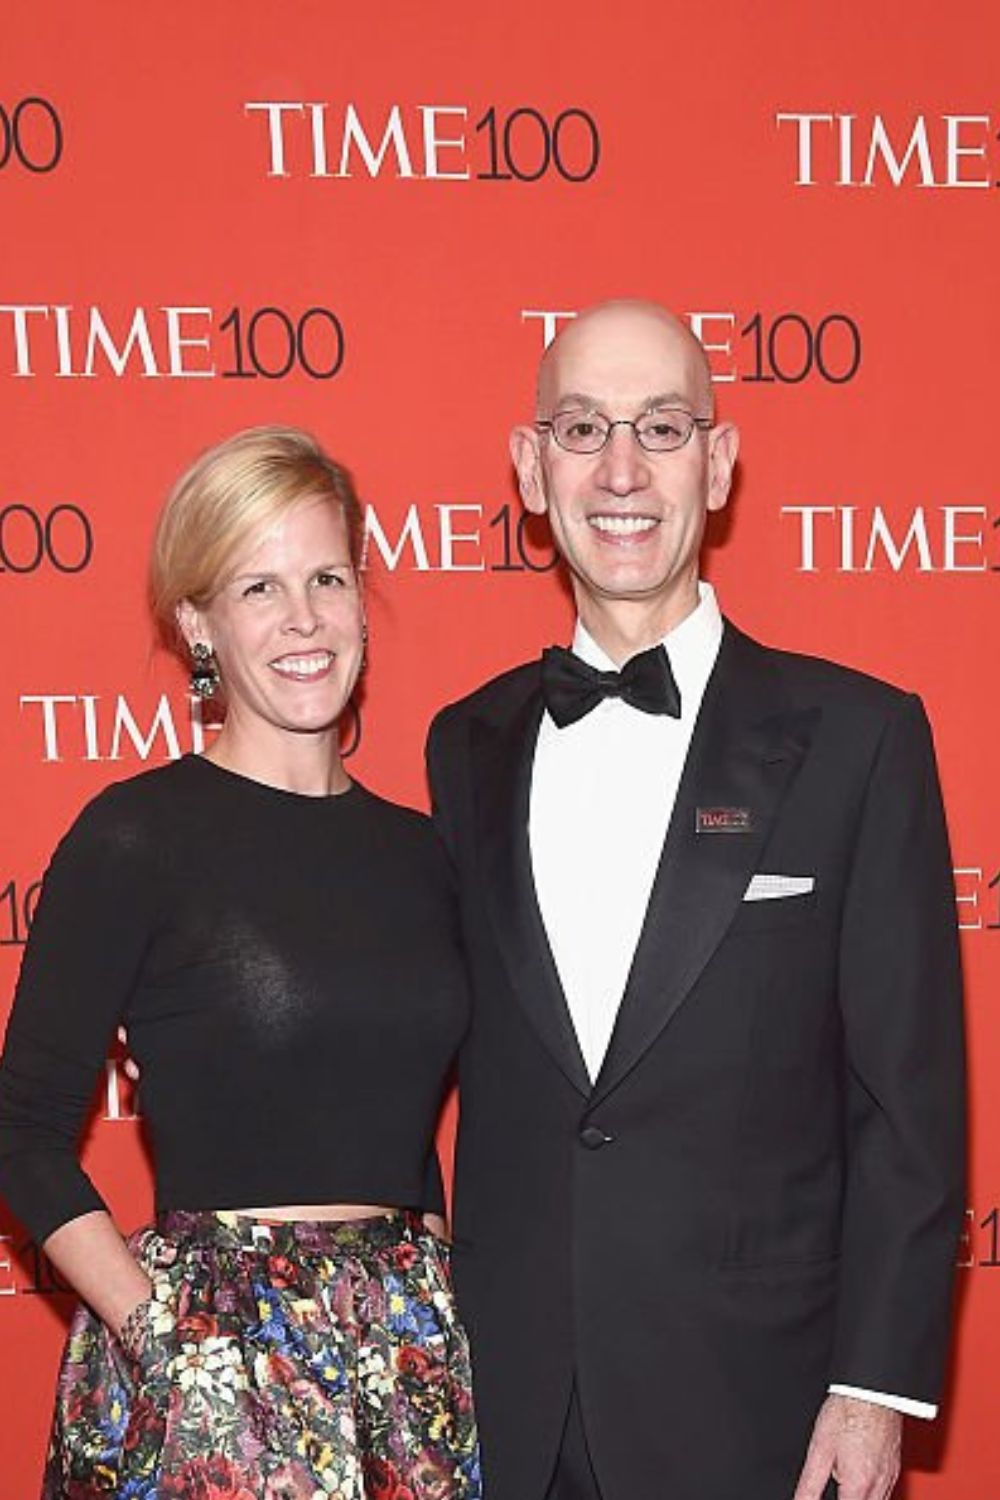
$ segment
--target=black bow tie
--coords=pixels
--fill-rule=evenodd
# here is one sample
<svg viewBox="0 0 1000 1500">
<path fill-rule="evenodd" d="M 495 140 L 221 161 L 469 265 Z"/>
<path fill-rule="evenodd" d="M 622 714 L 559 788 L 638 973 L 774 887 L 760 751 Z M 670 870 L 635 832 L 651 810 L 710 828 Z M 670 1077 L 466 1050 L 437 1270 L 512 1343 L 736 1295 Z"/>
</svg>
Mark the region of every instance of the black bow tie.
<svg viewBox="0 0 1000 1500">
<path fill-rule="evenodd" d="M 664 648 L 656 645 L 631 658 L 620 671 L 602 671 L 589 665 L 571 651 L 561 647 L 550 647 L 543 652 L 541 685 L 546 708 L 558 727 L 563 728 L 584 717 L 604 698 L 615 697 L 646 713 L 681 717 L 680 695 Z"/>
</svg>

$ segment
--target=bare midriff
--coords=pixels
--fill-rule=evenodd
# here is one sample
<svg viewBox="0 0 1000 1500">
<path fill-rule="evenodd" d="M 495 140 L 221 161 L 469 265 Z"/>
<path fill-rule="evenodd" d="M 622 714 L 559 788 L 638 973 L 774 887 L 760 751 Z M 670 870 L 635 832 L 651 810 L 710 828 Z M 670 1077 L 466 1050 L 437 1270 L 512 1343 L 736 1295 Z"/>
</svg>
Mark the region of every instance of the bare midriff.
<svg viewBox="0 0 1000 1500">
<path fill-rule="evenodd" d="M 348 1221 L 393 1214 L 399 1211 L 397 1207 L 380 1204 L 325 1204 L 321 1205 L 283 1205 L 275 1207 L 250 1207 L 231 1210 L 237 1214 L 252 1218 L 286 1222 L 299 1220 L 314 1221 Z"/>
</svg>

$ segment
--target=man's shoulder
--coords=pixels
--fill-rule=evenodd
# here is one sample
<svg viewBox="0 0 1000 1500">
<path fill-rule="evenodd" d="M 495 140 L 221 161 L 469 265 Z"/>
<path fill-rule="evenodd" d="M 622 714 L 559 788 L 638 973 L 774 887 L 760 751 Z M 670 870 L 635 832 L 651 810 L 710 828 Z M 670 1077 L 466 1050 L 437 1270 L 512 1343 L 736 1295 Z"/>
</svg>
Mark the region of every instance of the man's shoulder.
<svg viewBox="0 0 1000 1500">
<path fill-rule="evenodd" d="M 852 666 L 817 655 L 789 650 L 759 643 L 729 623 L 728 629 L 734 648 L 749 659 L 755 659 L 767 670 L 776 676 L 789 697 L 803 706 L 814 705 L 832 710 L 839 708 L 882 715 L 895 713 L 914 698 L 914 694 L 903 687 Z"/>
<path fill-rule="evenodd" d="M 760 657 L 795 693 L 813 693 L 891 706 L 912 695 L 904 687 L 841 661 L 804 651 L 788 651 L 781 646 L 765 645 L 729 622 L 729 632 L 739 649 Z"/>
<path fill-rule="evenodd" d="M 475 718 L 502 721 L 518 711 L 539 688 L 540 660 L 535 659 L 511 668 L 495 676 L 460 698 L 442 707 L 435 716 L 432 725 L 432 734 L 455 728 Z"/>
</svg>

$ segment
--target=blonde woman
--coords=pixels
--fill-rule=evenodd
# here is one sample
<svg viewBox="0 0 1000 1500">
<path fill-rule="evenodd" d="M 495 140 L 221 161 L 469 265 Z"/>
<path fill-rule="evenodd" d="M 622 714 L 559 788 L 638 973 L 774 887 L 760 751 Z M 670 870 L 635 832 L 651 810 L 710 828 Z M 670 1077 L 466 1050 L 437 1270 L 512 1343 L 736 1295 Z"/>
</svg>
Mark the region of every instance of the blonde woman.
<svg viewBox="0 0 1000 1500">
<path fill-rule="evenodd" d="M 425 1220 L 443 1209 L 432 1134 L 443 1085 L 468 1017 L 449 873 L 427 819 L 376 797 L 346 774 L 337 732 L 363 664 L 366 632 L 358 569 L 363 519 L 349 475 L 299 430 L 260 427 L 207 452 L 177 484 L 159 521 L 152 558 L 152 598 L 159 625 L 191 662 L 193 689 L 224 698 L 225 723 L 209 750 L 111 786 L 86 808 L 55 854 L 45 881 L 0 1064 L 0 1190 L 83 1300 L 66 1344 L 43 1500 L 88 1500 L 92 1496 L 312 1500 L 315 1495 L 403 1500 L 471 1500 L 480 1493 L 467 1348 L 452 1302 L 444 1245 Z M 124 1021 L 142 1073 L 143 1107 L 155 1150 L 157 1221 L 126 1242 L 76 1158 L 76 1140 L 113 1027 Z"/>
</svg>

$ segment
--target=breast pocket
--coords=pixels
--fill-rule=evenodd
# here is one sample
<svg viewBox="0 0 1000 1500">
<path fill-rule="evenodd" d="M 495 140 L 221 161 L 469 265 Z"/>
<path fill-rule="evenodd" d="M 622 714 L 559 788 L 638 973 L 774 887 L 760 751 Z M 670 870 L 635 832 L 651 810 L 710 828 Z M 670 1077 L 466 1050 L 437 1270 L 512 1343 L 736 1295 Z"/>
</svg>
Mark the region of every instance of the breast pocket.
<svg viewBox="0 0 1000 1500">
<path fill-rule="evenodd" d="M 729 930 L 731 936 L 784 929 L 815 921 L 819 910 L 819 893 L 815 889 L 807 893 L 772 897 L 766 899 L 742 900 Z"/>
</svg>

